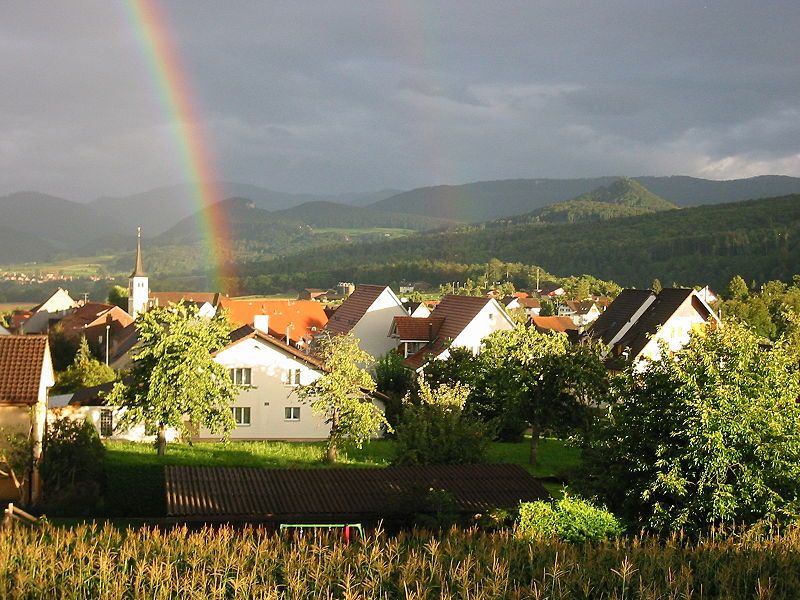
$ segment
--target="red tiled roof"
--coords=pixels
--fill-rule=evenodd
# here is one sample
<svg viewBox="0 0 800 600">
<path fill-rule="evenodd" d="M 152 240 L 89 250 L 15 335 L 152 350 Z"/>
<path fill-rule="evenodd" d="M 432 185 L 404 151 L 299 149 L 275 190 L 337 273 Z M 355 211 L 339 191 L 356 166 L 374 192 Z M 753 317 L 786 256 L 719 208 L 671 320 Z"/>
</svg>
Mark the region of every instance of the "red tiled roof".
<svg viewBox="0 0 800 600">
<path fill-rule="evenodd" d="M 371 285 L 358 285 L 355 290 L 330 317 L 328 322 L 325 327 L 325 330 L 334 334 L 344 334 L 349 332 L 364 315 L 381 294 L 387 289 L 387 286 Z"/>
<path fill-rule="evenodd" d="M 281 339 L 285 339 L 288 326 L 290 340 L 295 342 L 301 339 L 309 340 L 324 328 L 328 321 L 323 305 L 318 302 L 307 300 L 244 299 L 226 299 L 222 306 L 227 310 L 230 321 L 235 325 L 253 325 L 255 315 L 269 315 L 268 325 L 270 334 Z"/>
<path fill-rule="evenodd" d="M 43 367 L 48 348 L 48 339 L 46 335 L 28 335 L 26 336 L 0 336 L 0 404 L 35 404 L 38 399 Z"/>
<path fill-rule="evenodd" d="M 96 325 L 100 325 L 105 323 L 107 316 L 110 316 L 112 323 L 118 323 L 116 329 L 130 325 L 134 320 L 129 314 L 117 306 L 102 303 L 88 302 L 86 304 L 78 308 L 68 315 L 60 321 L 62 327 L 65 334 L 69 336 L 74 335 L 78 335 L 87 328 Z"/>
<path fill-rule="evenodd" d="M 403 317 L 394 317 L 394 331 L 401 341 L 429 341 L 437 336 L 442 324 L 445 321 L 443 317 L 430 316 L 425 318 Z"/>
<path fill-rule="evenodd" d="M 574 323 L 570 317 L 564 316 L 532 316 L 531 319 L 532 324 L 540 331 L 548 331 L 565 332 L 571 330 L 578 330 L 578 326 Z"/>
<path fill-rule="evenodd" d="M 274 522 L 313 522 L 319 518 L 323 522 L 370 522 L 402 514 L 404 498 L 421 490 L 444 489 L 451 493 L 459 512 L 473 514 L 496 508 L 511 508 L 523 501 L 543 500 L 550 497 L 541 484 L 519 465 L 493 464 L 341 469 L 271 469 L 231 467 L 165 466 L 167 515 L 185 520 L 228 520 Z"/>
<path fill-rule="evenodd" d="M 539 299 L 533 298 L 518 298 L 518 302 L 522 308 L 530 308 L 534 309 L 537 308 L 541 308 L 541 303 Z"/>
</svg>

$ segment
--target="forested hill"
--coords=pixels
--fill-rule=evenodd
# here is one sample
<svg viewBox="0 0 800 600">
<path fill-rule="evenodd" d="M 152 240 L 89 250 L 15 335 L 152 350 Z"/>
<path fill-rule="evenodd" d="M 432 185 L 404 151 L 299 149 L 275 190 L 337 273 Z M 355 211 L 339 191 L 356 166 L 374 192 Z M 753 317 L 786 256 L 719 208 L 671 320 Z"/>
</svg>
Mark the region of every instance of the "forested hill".
<svg viewBox="0 0 800 600">
<path fill-rule="evenodd" d="M 621 178 L 609 185 L 601 187 L 572 199 L 554 204 L 510 220 L 516 223 L 537 222 L 555 223 L 604 220 L 646 214 L 666 210 L 676 209 L 677 206 L 652 193 L 636 181 L 628 178 Z"/>
<path fill-rule="evenodd" d="M 579 179 L 522 179 L 478 182 L 461 185 L 444 185 L 419 188 L 395 195 L 375 203 L 372 208 L 393 212 L 403 212 L 426 215 L 469 223 L 475 223 L 528 213 L 552 204 L 573 198 L 614 182 L 619 177 L 598 177 Z M 637 177 L 633 179 L 656 195 L 679 206 L 695 206 L 727 202 L 736 202 L 756 198 L 775 197 L 788 194 L 800 193 L 800 178 L 770 175 L 734 180 L 718 181 L 682 176 L 654 177 Z"/>
<path fill-rule="evenodd" d="M 317 249 L 272 261 L 250 264 L 242 274 L 305 281 L 362 272 L 371 264 L 373 273 L 396 270 L 402 261 L 448 261 L 461 264 L 485 262 L 494 257 L 504 261 L 539 265 L 559 276 L 586 273 L 624 285 L 647 286 L 655 277 L 666 283 L 694 284 L 707 283 L 722 288 L 735 273 L 759 281 L 792 277 L 800 263 L 800 194 L 782 197 L 683 209 L 600 222 L 563 224 L 513 224 L 498 222 L 434 233 L 419 234 L 403 239 Z"/>
</svg>

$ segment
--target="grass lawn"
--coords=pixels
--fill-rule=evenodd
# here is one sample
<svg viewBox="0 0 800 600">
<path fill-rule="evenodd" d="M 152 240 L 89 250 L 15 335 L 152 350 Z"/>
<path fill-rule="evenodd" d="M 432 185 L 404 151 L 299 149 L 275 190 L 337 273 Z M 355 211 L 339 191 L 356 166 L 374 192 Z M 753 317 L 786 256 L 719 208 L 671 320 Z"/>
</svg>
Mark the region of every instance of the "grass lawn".
<svg viewBox="0 0 800 600">
<path fill-rule="evenodd" d="M 158 457 L 153 445 L 124 442 L 107 442 L 106 465 L 107 483 L 103 515 L 115 517 L 129 516 L 154 517 L 163 515 L 165 511 L 165 500 L 163 467 L 168 465 L 229 466 L 272 468 L 326 468 L 330 466 L 321 461 L 324 446 L 322 442 L 260 442 L 204 442 L 191 445 L 182 443 L 169 443 L 165 457 Z M 534 467 L 528 465 L 529 440 L 519 443 L 491 443 L 488 462 L 521 464 L 537 477 L 559 477 L 580 462 L 580 450 L 567 446 L 561 440 L 545 439 L 540 444 L 540 464 Z M 340 453 L 339 468 L 388 466 L 393 458 L 394 444 L 393 440 L 375 440 L 361 449 L 352 448 Z M 546 486 L 551 493 L 558 494 L 562 486 L 548 482 Z"/>
</svg>

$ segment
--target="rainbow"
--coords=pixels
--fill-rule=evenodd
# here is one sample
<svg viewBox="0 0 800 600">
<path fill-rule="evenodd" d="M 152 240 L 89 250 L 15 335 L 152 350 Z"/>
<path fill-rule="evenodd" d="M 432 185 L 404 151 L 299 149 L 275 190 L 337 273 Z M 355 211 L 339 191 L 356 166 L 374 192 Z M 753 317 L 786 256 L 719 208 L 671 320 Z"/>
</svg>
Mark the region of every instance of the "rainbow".
<svg viewBox="0 0 800 600">
<path fill-rule="evenodd" d="M 155 0 L 126 0 L 127 12 L 147 61 L 162 103 L 169 117 L 174 139 L 185 176 L 191 187 L 192 197 L 200 213 L 199 229 L 208 249 L 208 268 L 213 289 L 220 291 L 230 291 L 223 288 L 224 280 L 234 276 L 232 255 L 230 245 L 231 238 L 225 213 L 218 203 L 223 197 L 219 188 L 213 157 L 202 124 L 202 120 L 193 101 L 193 94 L 177 48 L 172 42 L 167 21 Z"/>
</svg>

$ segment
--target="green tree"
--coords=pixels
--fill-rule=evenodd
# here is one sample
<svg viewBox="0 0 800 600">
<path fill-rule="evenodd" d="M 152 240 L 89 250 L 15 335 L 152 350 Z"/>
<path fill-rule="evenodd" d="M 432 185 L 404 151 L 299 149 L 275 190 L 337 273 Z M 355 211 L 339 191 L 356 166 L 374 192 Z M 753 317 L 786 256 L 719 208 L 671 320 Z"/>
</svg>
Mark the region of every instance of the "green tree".
<svg viewBox="0 0 800 600">
<path fill-rule="evenodd" d="M 409 394 L 404 398 L 401 421 L 397 428 L 395 464 L 406 465 L 435 464 L 471 464 L 485 461 L 487 447 L 492 435 L 486 424 L 466 411 L 465 407 L 470 391 L 469 387 L 460 383 L 438 385 L 434 390 L 422 377 L 418 381 L 418 400 L 414 402 Z"/>
<path fill-rule="evenodd" d="M 96 359 L 92 354 L 85 336 L 81 336 L 79 347 L 72 364 L 63 371 L 56 374 L 56 384 L 52 391 L 59 393 L 71 392 L 83 388 L 90 387 L 113 381 L 116 377 L 116 372 L 110 367 Z"/>
<path fill-rule="evenodd" d="M 484 350 L 480 355 L 489 396 L 506 411 L 521 418 L 531 429 L 530 464 L 537 464 L 539 439 L 545 430 L 560 433 L 582 428 L 587 424 L 591 406 L 604 401 L 607 387 L 606 369 L 600 359 L 600 348 L 594 345 L 573 346 L 564 333 L 542 333 L 533 328 L 515 328 L 514 330 L 494 332 L 484 340 Z"/>
<path fill-rule="evenodd" d="M 403 358 L 397 351 L 391 351 L 376 361 L 374 370 L 377 390 L 387 396 L 385 416 L 389 424 L 393 427 L 397 425 L 400 416 L 402 400 L 414 385 L 413 373 L 403 363 Z"/>
<path fill-rule="evenodd" d="M 359 348 L 357 339 L 350 335 L 325 336 L 319 340 L 317 354 L 322 360 L 325 373 L 311 384 L 299 388 L 298 395 L 310 404 L 313 412 L 323 417 L 330 426 L 330 432 L 326 447 L 326 460 L 332 463 L 336 461 L 338 449 L 345 443 L 352 443 L 360 448 L 383 428 L 389 426 L 381 410 L 373 403 L 371 392 L 377 387 L 369 373 L 358 364 L 367 364 L 372 360 L 370 355 Z"/>
<path fill-rule="evenodd" d="M 728 284 L 728 293 L 731 299 L 736 300 L 745 300 L 749 294 L 749 290 L 746 282 L 740 275 L 735 275 Z"/>
<path fill-rule="evenodd" d="M 109 304 L 112 304 L 126 311 L 128 310 L 128 301 L 129 293 L 127 289 L 118 285 L 114 285 L 109 289 L 107 299 Z"/>
<path fill-rule="evenodd" d="M 659 279 L 655 278 L 652 282 L 651 285 L 651 289 L 655 294 L 659 294 L 662 290 L 663 286 Z"/>
<path fill-rule="evenodd" d="M 633 523 L 657 530 L 699 530 L 716 523 L 751 523 L 761 520 L 786 522 L 800 517 L 800 403 L 800 378 L 796 356 L 782 339 L 769 350 L 762 346 L 760 337 L 734 320 L 724 326 L 692 337 L 686 348 L 672 359 L 647 363 L 643 370 L 629 369 L 614 383 L 609 423 L 586 456 L 589 473 L 596 484 L 583 487 L 597 494 Z"/>
<path fill-rule="evenodd" d="M 109 402 L 127 408 L 121 420 L 122 427 L 143 423 L 158 430 L 158 455 L 164 455 L 166 448 L 166 432 L 168 428 L 175 428 L 187 435 L 193 427 L 205 427 L 213 433 L 226 433 L 235 426 L 230 406 L 238 397 L 238 390 L 224 366 L 214 361 L 212 354 L 226 345 L 229 340 L 229 326 L 226 317 L 221 313 L 209 319 L 198 316 L 199 308 L 193 305 L 172 304 L 167 307 L 155 308 L 144 313 L 136 320 L 141 346 L 133 353 L 131 370 L 126 380 L 115 385 L 110 395 Z"/>
</svg>

